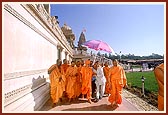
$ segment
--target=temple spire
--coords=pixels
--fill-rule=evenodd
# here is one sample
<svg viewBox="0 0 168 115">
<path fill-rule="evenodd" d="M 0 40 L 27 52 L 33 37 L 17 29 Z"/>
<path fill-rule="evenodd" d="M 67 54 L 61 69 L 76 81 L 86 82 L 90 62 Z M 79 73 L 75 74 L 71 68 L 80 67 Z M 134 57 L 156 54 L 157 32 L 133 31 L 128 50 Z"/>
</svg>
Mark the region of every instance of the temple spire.
<svg viewBox="0 0 168 115">
<path fill-rule="evenodd" d="M 78 50 L 85 50 L 86 52 L 87 48 L 81 45 L 85 42 L 86 42 L 86 39 L 83 31 L 82 31 L 79 38 L 78 45 Z"/>
</svg>

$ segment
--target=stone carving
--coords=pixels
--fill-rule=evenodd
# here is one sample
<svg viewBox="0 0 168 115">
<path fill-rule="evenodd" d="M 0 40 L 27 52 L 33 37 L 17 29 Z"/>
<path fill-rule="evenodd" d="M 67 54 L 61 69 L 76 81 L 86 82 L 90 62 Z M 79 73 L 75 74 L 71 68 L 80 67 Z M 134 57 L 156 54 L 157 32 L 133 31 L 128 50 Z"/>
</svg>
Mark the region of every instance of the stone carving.
<svg viewBox="0 0 168 115">
<path fill-rule="evenodd" d="M 40 11 L 38 12 L 44 13 L 44 8 L 43 10 L 42 4 L 38 4 L 37 7 L 37 9 Z"/>
<path fill-rule="evenodd" d="M 52 28 L 55 29 L 56 27 L 56 19 L 53 15 L 51 18 L 52 26 Z"/>
<path fill-rule="evenodd" d="M 47 72 L 47 69 L 41 69 L 43 70 L 38 70 L 24 71 L 20 72 L 8 73 L 4 74 L 4 80 L 8 80 L 17 78 L 26 76 L 36 74 Z"/>
<path fill-rule="evenodd" d="M 19 88 L 19 89 L 14 90 L 10 92 L 8 92 L 4 94 L 5 96 L 5 102 L 4 100 L 5 104 L 6 105 L 14 101 L 15 100 L 16 100 L 21 97 L 24 96 L 24 95 L 29 93 L 46 84 L 46 78 L 44 78 L 44 75 L 39 76 L 37 79 L 35 79 L 33 77 L 32 82 L 32 83 Z"/>
<path fill-rule="evenodd" d="M 49 18 L 47 20 L 50 25 L 52 25 L 51 17 L 47 17 Z"/>
<path fill-rule="evenodd" d="M 25 94 L 25 92 L 30 92 L 29 88 L 30 90 L 32 85 L 30 84 L 31 85 L 27 85 L 18 89 L 12 91 L 5 94 L 5 98 L 4 102 L 6 102 L 4 104 L 6 105 L 12 102 L 12 101 L 17 99 L 21 96 Z"/>
<path fill-rule="evenodd" d="M 74 43 L 75 37 L 74 33 L 73 33 L 71 28 L 66 24 L 64 24 L 62 28 L 61 26 L 61 31 L 62 29 L 63 33 L 65 36 L 68 42 L 72 49 L 76 48 L 75 47 Z"/>
</svg>

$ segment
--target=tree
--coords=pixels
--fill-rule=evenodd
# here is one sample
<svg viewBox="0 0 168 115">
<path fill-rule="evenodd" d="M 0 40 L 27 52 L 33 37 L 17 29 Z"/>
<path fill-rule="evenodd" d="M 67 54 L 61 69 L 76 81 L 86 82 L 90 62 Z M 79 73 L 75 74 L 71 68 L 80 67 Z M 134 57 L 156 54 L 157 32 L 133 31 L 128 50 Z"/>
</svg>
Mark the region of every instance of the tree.
<svg viewBox="0 0 168 115">
<path fill-rule="evenodd" d="M 110 57 L 106 54 L 108 53 L 105 53 L 105 58 L 109 58 Z"/>
<path fill-rule="evenodd" d="M 101 53 L 99 52 L 96 54 L 99 56 L 101 56 Z"/>
<path fill-rule="evenodd" d="M 109 53 L 109 59 L 113 58 L 112 57 L 111 53 Z"/>
</svg>

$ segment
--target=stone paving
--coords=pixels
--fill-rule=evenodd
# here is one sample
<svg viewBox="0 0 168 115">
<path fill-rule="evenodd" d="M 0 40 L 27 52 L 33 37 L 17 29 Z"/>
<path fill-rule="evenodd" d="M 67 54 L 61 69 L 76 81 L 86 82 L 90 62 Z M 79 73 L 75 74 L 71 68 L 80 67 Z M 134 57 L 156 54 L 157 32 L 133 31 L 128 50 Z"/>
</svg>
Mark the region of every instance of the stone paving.
<svg viewBox="0 0 168 115">
<path fill-rule="evenodd" d="M 89 104 L 86 99 L 83 99 L 79 98 L 79 100 L 74 101 L 70 103 L 63 101 L 64 102 L 59 102 L 57 106 L 53 108 L 52 107 L 52 103 L 51 99 L 46 103 L 40 111 L 107 111 L 136 111 L 134 112 L 141 111 L 159 111 L 155 107 L 145 102 L 141 99 L 136 96 L 125 90 L 123 90 L 123 100 L 122 104 L 118 107 L 111 107 L 109 102 L 108 101 L 108 97 L 103 97 L 100 101 L 95 103 Z"/>
<path fill-rule="evenodd" d="M 78 101 L 74 101 L 70 103 L 66 102 L 68 103 L 63 102 L 58 104 L 56 107 L 52 108 L 51 104 L 52 106 L 51 100 L 50 100 L 45 104 L 41 110 L 42 111 L 138 111 L 138 109 L 128 101 L 124 98 L 123 99 L 123 103 L 118 107 L 113 107 L 113 108 L 111 107 L 109 102 L 108 101 L 108 97 L 104 97 L 103 99 L 98 102 L 94 103 L 94 101 L 92 104 L 88 103 L 86 99 L 79 99 Z"/>
<path fill-rule="evenodd" d="M 152 105 L 150 104 L 149 104 L 140 98 L 135 95 L 131 93 L 126 90 L 123 90 L 123 95 L 127 101 L 128 101 L 138 108 L 140 111 L 158 111 L 158 109 Z"/>
</svg>

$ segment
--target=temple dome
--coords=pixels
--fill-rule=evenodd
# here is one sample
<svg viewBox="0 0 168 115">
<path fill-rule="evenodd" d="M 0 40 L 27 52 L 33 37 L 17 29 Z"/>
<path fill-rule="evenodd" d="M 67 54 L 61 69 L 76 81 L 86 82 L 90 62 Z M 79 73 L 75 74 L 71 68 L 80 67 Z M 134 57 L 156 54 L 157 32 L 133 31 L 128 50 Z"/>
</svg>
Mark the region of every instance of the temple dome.
<svg viewBox="0 0 168 115">
<path fill-rule="evenodd" d="M 69 30 L 73 30 L 66 24 L 64 24 L 62 28 L 62 29 Z"/>
</svg>

